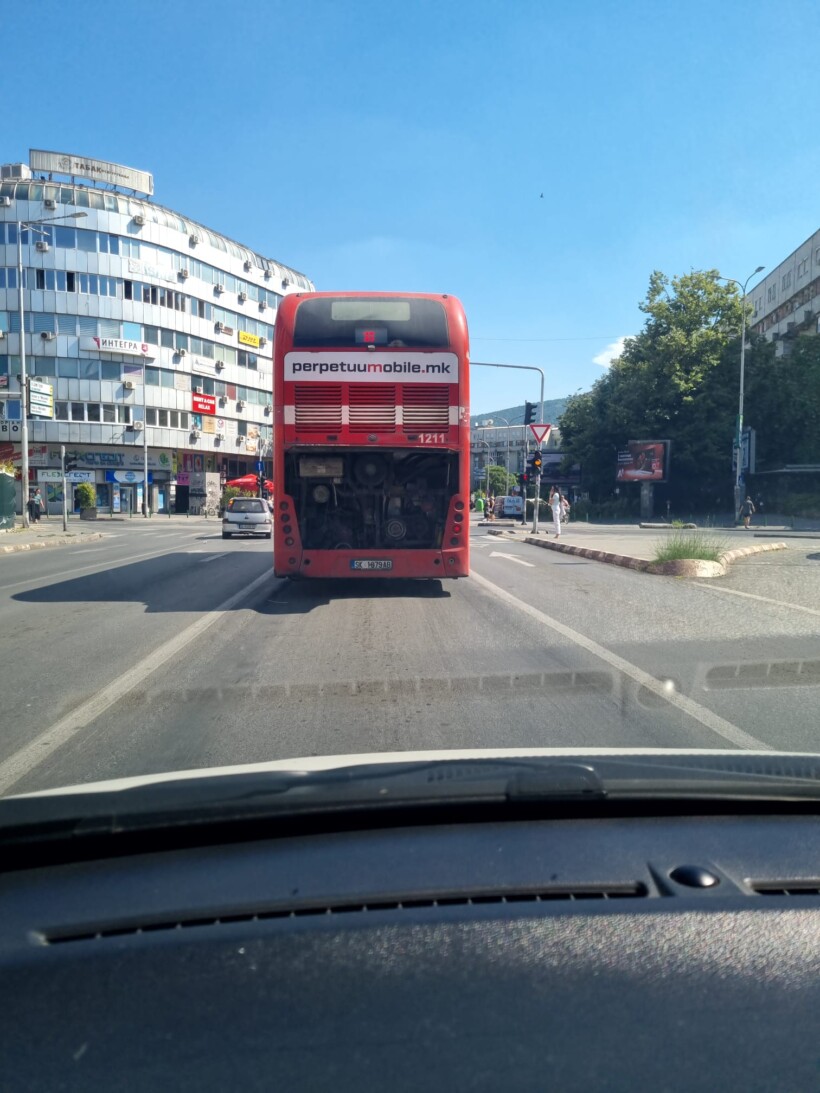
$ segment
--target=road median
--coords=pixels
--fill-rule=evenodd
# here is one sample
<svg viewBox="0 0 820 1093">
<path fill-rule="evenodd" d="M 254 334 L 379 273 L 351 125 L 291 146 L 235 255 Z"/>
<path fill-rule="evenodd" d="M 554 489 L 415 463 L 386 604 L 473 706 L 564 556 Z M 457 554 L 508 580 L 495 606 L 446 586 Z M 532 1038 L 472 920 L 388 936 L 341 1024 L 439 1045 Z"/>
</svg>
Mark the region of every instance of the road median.
<svg viewBox="0 0 820 1093">
<path fill-rule="evenodd" d="M 715 562 L 698 559 L 676 559 L 671 561 L 659 562 L 624 553 L 567 543 L 552 539 L 542 539 L 532 535 L 525 535 L 522 541 L 535 546 L 655 575 L 704 579 L 724 576 L 734 561 L 757 554 L 787 549 L 785 542 L 755 544 L 722 552 Z M 519 542 L 520 538 L 508 535 L 500 529 L 488 531 L 491 535 Z"/>
</svg>

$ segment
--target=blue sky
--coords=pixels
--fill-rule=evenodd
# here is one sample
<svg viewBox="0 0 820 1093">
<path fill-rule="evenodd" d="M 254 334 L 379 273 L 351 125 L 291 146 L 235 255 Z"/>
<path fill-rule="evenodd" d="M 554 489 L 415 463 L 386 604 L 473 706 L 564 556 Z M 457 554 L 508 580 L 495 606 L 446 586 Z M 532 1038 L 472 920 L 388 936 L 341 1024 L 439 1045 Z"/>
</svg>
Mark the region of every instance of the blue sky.
<svg viewBox="0 0 820 1093">
<path fill-rule="evenodd" d="M 321 289 L 439 290 L 460 296 L 468 312 L 473 359 L 544 367 L 548 399 L 586 388 L 602 373 L 612 342 L 641 328 L 640 303 L 654 267 L 670 274 L 711 267 L 742 280 L 759 264 L 772 268 L 818 227 L 820 146 L 814 133 L 818 79 L 813 47 L 820 37 L 820 6 L 813 0 L 691 2 L 590 0 L 584 5 L 525 0 L 318 0 L 114 2 L 31 0 L 4 10 L 0 161 L 26 160 L 30 146 L 105 158 L 154 172 L 157 200 L 307 273 Z M 537 396 L 537 382 L 525 373 L 474 370 L 472 410 L 487 411 Z"/>
</svg>

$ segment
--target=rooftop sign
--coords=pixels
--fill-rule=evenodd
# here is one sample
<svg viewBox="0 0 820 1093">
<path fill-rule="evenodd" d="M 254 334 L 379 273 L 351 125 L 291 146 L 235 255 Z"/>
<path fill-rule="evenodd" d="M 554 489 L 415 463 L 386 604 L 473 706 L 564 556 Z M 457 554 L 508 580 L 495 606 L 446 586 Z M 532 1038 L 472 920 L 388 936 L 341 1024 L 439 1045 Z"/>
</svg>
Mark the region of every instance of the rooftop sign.
<svg viewBox="0 0 820 1093">
<path fill-rule="evenodd" d="M 135 190 L 150 196 L 154 193 L 153 177 L 150 173 L 108 162 L 72 154 L 30 149 L 30 166 L 33 172 L 46 172 L 79 177 L 113 185 L 123 189 Z"/>
</svg>

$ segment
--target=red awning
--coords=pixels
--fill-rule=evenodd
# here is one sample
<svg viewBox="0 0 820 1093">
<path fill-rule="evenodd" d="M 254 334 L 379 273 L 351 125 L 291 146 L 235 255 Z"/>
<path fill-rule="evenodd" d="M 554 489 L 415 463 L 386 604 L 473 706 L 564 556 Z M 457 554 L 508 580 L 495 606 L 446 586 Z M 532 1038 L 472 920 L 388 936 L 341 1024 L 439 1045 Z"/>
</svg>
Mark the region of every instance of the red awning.
<svg viewBox="0 0 820 1093">
<path fill-rule="evenodd" d="M 256 474 L 247 474 L 243 476 L 226 482 L 226 486 L 230 487 L 234 487 L 256 493 L 258 489 L 258 480 Z M 273 492 L 273 481 L 265 479 L 264 482 L 264 488 L 271 493 Z"/>
</svg>

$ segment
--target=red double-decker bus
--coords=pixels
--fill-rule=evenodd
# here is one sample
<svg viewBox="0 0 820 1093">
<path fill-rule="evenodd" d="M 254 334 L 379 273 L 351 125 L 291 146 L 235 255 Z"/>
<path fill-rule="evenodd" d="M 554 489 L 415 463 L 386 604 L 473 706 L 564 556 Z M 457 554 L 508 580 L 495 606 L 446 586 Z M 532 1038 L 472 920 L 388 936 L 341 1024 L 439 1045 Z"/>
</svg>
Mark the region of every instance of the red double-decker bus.
<svg viewBox="0 0 820 1093">
<path fill-rule="evenodd" d="M 460 301 L 449 295 L 347 292 L 290 294 L 280 303 L 275 328 L 273 385 L 274 569 L 277 576 L 322 578 L 357 577 L 458 578 L 469 572 L 469 349 L 466 319 Z"/>
</svg>

